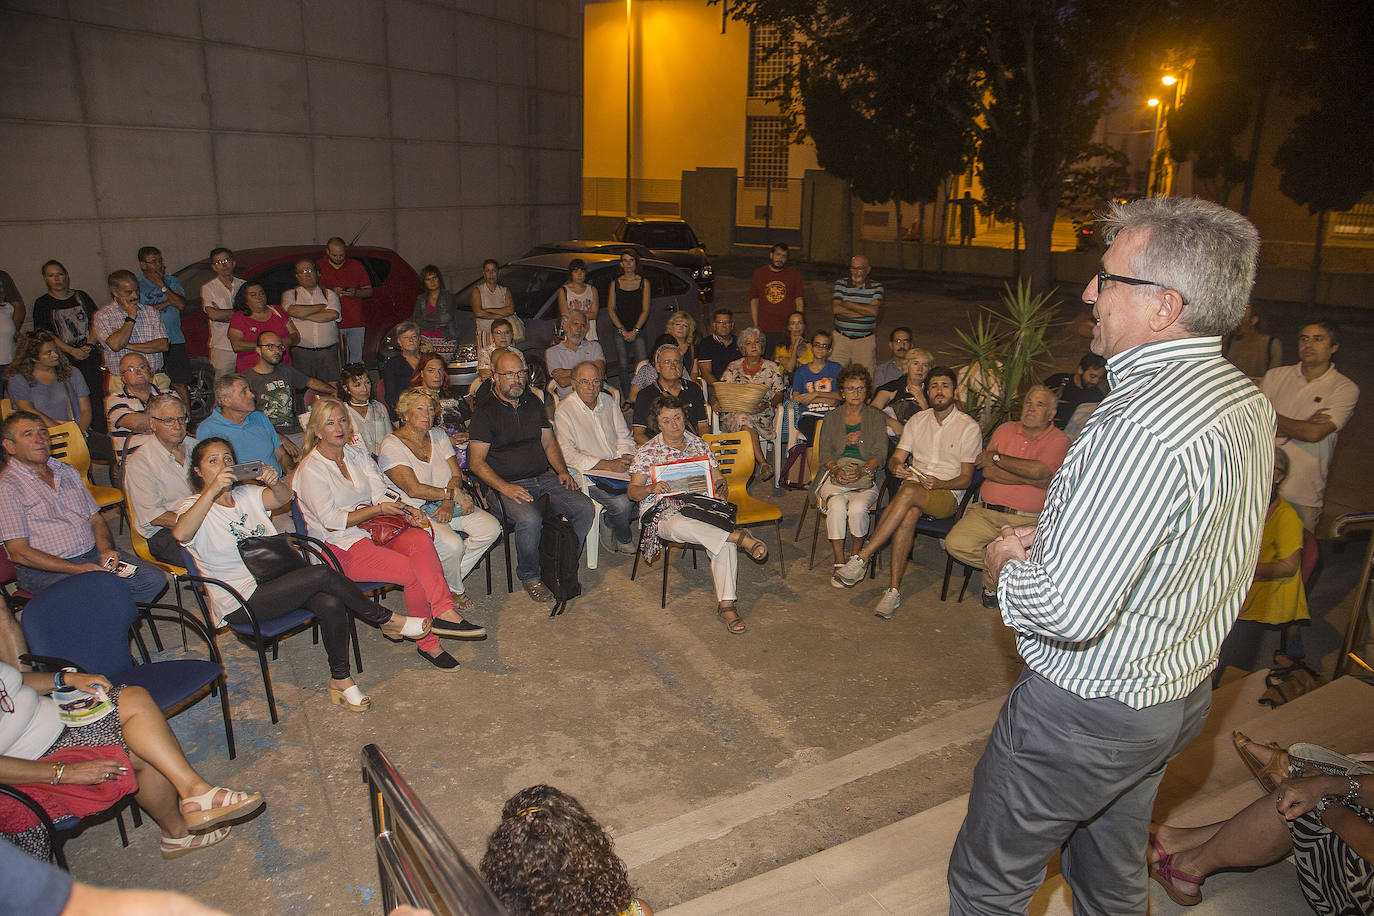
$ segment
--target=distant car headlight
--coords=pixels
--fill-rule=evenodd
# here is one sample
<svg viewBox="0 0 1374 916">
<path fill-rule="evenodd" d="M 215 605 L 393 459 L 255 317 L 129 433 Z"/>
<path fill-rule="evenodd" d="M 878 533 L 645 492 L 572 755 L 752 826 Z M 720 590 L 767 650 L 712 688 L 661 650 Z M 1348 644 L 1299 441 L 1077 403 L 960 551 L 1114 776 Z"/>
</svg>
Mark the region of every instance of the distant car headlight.
<svg viewBox="0 0 1374 916">
<path fill-rule="evenodd" d="M 694 270 L 692 275 L 694 280 L 701 281 L 713 278 L 713 268 L 709 265 L 705 265 Z"/>
</svg>

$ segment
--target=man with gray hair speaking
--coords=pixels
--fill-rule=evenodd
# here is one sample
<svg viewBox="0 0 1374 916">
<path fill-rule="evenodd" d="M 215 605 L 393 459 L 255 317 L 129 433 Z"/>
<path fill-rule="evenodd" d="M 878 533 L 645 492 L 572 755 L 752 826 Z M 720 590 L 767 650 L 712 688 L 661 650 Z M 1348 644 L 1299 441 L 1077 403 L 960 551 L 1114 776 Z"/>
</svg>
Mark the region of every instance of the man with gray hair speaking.
<svg viewBox="0 0 1374 916">
<path fill-rule="evenodd" d="M 948 866 L 951 914 L 1023 913 L 1057 850 L 1078 912 L 1143 915 L 1148 907 L 1146 846 L 1151 809 L 1166 765 L 1199 731 L 1210 707 L 1210 671 L 1253 577 L 1272 474 L 1275 412 L 1251 382 L 1221 356 L 1221 340 L 1238 324 L 1253 284 L 1259 237 L 1248 220 L 1215 204 L 1195 199 L 1151 198 L 1117 206 L 1105 221 L 1108 249 L 1082 294 L 1095 320 L 1092 350 L 1106 358 L 1112 390 L 1089 419 L 1047 491 L 1044 510 L 1034 526 L 1008 527 L 986 549 L 986 583 L 996 591 L 1004 624 L 1014 629 L 1025 667 L 1001 711 L 975 773 L 967 813 Z M 1166 882 L 1172 874 L 1168 849 L 1153 849 L 1148 874 Z"/>
</svg>

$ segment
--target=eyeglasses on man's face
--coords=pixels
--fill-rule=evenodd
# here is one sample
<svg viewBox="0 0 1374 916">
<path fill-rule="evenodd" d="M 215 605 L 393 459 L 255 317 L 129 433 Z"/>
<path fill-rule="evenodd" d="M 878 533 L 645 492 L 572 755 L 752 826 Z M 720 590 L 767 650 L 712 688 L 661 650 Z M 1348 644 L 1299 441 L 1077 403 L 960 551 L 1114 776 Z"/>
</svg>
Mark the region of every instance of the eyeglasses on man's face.
<svg viewBox="0 0 1374 916">
<path fill-rule="evenodd" d="M 1097 294 L 1101 295 L 1104 284 L 1111 280 L 1133 286 L 1155 286 L 1165 289 L 1173 289 L 1164 284 L 1154 281 L 1109 273 L 1104 268 L 1100 267 L 1096 273 L 1097 283 Z M 1180 299 L 1185 306 L 1187 303 L 1180 292 Z"/>
<path fill-rule="evenodd" d="M 522 378 L 528 378 L 529 374 L 528 368 L 519 370 L 495 373 L 498 377 L 507 379 Z"/>
<path fill-rule="evenodd" d="M 178 426 L 185 426 L 188 422 L 188 417 L 184 415 L 171 417 L 162 417 L 150 416 L 149 419 L 161 423 Z"/>
</svg>

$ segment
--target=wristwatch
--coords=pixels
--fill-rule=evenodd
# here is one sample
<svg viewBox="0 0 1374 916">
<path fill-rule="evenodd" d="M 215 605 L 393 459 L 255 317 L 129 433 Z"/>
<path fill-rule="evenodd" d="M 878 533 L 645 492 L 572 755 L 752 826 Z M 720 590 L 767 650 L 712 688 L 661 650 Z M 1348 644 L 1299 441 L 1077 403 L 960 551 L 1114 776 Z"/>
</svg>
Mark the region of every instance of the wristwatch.
<svg viewBox="0 0 1374 916">
<path fill-rule="evenodd" d="M 133 317 L 126 315 L 124 319 L 124 323 L 135 323 L 136 319 Z"/>
</svg>

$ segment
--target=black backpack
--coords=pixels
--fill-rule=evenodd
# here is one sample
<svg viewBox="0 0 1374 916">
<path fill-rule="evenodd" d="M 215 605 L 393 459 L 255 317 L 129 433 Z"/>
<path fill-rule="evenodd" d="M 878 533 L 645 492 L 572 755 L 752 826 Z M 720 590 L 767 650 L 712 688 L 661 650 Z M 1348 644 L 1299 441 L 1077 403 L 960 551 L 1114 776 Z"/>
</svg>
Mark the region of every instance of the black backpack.
<svg viewBox="0 0 1374 916">
<path fill-rule="evenodd" d="M 562 615 L 570 601 L 582 593 L 578 575 L 579 560 L 582 546 L 571 522 L 562 516 L 550 510 L 548 496 L 541 496 L 539 502 L 543 518 L 540 546 L 541 581 L 553 594 L 556 599 L 549 617 Z"/>
</svg>

